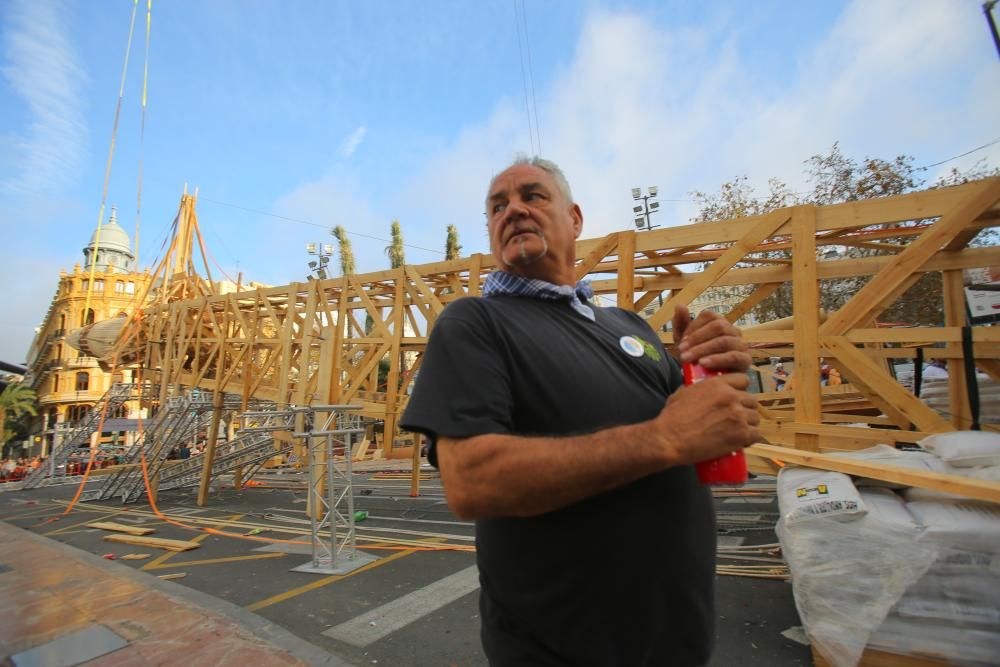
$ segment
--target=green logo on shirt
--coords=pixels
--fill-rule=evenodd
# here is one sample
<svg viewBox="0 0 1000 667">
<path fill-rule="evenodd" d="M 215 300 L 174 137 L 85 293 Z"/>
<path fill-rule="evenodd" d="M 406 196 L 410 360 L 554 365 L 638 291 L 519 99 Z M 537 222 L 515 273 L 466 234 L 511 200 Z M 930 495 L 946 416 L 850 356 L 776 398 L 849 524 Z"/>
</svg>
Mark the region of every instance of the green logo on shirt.
<svg viewBox="0 0 1000 667">
<path fill-rule="evenodd" d="M 645 355 L 649 357 L 655 361 L 661 361 L 661 355 L 659 350 L 647 341 L 643 339 L 639 338 L 639 340 L 644 350 Z"/>
</svg>

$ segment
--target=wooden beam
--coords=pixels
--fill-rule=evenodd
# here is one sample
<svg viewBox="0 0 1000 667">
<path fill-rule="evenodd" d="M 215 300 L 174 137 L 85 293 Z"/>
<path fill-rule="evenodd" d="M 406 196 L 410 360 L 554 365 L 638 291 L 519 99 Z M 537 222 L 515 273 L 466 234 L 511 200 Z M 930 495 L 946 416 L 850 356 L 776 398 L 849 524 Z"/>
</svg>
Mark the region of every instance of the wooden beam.
<svg viewBox="0 0 1000 667">
<path fill-rule="evenodd" d="M 873 395 L 890 403 L 923 432 L 941 432 L 950 430 L 949 425 L 933 410 L 925 405 L 886 373 L 880 369 L 862 352 L 844 338 L 828 336 L 823 338 L 823 347 L 841 363 L 855 385 L 871 397 Z"/>
<path fill-rule="evenodd" d="M 655 330 L 661 327 L 672 318 L 675 307 L 679 304 L 688 304 L 708 287 L 714 284 L 716 280 L 728 271 L 760 242 L 777 232 L 790 219 L 787 209 L 780 209 L 760 219 L 740 238 L 734 240 L 733 245 L 705 270 L 699 274 L 677 294 L 673 296 L 649 318 L 648 323 Z"/>
<path fill-rule="evenodd" d="M 793 322 L 795 357 L 794 379 L 796 399 L 795 404 L 795 416 L 797 422 L 816 423 L 821 422 L 820 373 L 818 364 L 819 350 L 816 333 L 819 323 L 819 305 L 816 250 L 816 219 L 815 206 L 795 207 L 792 217 L 793 308 L 796 315 Z M 803 434 L 795 440 L 798 447 L 816 452 L 819 447 L 818 438 L 811 434 Z"/>
<path fill-rule="evenodd" d="M 632 311 L 634 307 L 634 291 L 633 287 L 635 264 L 635 232 L 630 230 L 618 233 L 617 245 L 618 251 L 618 267 L 616 301 L 617 307 Z"/>
<path fill-rule="evenodd" d="M 1000 200 L 1000 177 L 981 181 L 974 195 L 956 205 L 903 251 L 897 255 L 887 269 L 879 273 L 846 304 L 829 318 L 821 327 L 820 332 L 826 335 L 840 335 L 861 321 L 871 312 L 873 305 L 902 293 L 908 277 L 945 245 L 951 242 L 970 223 Z"/>
<path fill-rule="evenodd" d="M 964 359 L 955 357 L 947 362 L 949 381 L 949 410 L 951 414 L 951 422 L 954 428 L 961 430 L 972 428 L 972 416 L 965 376 Z M 962 271 L 958 270 L 942 271 L 945 325 L 960 329 L 967 325 L 966 302 Z M 962 343 L 953 341 L 946 346 L 952 352 L 962 353 Z"/>
<path fill-rule="evenodd" d="M 947 474 L 918 471 L 912 468 L 907 468 L 812 452 L 804 452 L 789 448 L 765 444 L 756 444 L 745 450 L 749 454 L 776 460 L 786 463 L 827 470 L 889 482 L 905 486 L 922 488 L 1000 504 L 1000 483 Z"/>
<path fill-rule="evenodd" d="M 580 264 L 576 266 L 576 281 L 580 280 L 592 271 L 595 266 L 605 257 L 617 247 L 619 239 L 618 233 L 611 233 L 605 237 L 595 246 L 590 251 Z"/>
</svg>

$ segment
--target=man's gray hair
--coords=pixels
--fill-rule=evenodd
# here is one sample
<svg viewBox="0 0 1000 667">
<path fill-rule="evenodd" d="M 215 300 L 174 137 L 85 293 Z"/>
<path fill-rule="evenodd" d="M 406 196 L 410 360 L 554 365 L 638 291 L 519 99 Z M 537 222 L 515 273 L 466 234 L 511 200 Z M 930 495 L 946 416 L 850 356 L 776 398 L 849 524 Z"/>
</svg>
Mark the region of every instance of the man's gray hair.
<svg viewBox="0 0 1000 667">
<path fill-rule="evenodd" d="M 529 156 L 525 154 L 518 154 L 510 164 L 497 174 L 501 173 L 513 167 L 522 165 L 533 166 L 543 170 L 551 175 L 561 193 L 571 205 L 574 202 L 570 186 L 564 174 L 558 165 L 551 161 L 538 156 Z M 496 177 L 496 175 L 490 184 L 490 189 Z"/>
</svg>

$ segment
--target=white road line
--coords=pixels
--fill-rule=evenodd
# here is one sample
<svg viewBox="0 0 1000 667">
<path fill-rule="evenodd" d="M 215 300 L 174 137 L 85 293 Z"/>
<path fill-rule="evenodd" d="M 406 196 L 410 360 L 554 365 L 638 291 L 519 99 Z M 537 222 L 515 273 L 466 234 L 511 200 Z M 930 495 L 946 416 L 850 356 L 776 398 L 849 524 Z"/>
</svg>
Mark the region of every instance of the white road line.
<svg viewBox="0 0 1000 667">
<path fill-rule="evenodd" d="M 479 587 L 478 566 L 471 566 L 423 588 L 399 598 L 323 632 L 325 636 L 359 647 L 364 647 L 408 625 L 471 592 Z"/>
</svg>

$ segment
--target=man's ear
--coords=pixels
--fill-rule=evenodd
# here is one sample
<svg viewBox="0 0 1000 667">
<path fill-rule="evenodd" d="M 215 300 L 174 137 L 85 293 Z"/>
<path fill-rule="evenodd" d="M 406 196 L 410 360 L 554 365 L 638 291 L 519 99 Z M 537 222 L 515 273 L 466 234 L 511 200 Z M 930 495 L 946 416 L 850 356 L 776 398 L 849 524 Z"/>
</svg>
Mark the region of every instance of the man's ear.
<svg viewBox="0 0 1000 667">
<path fill-rule="evenodd" d="M 571 217 L 573 221 L 574 233 L 574 238 L 578 238 L 582 232 L 583 224 L 583 218 L 582 211 L 579 205 L 573 202 L 570 212 Z"/>
</svg>

